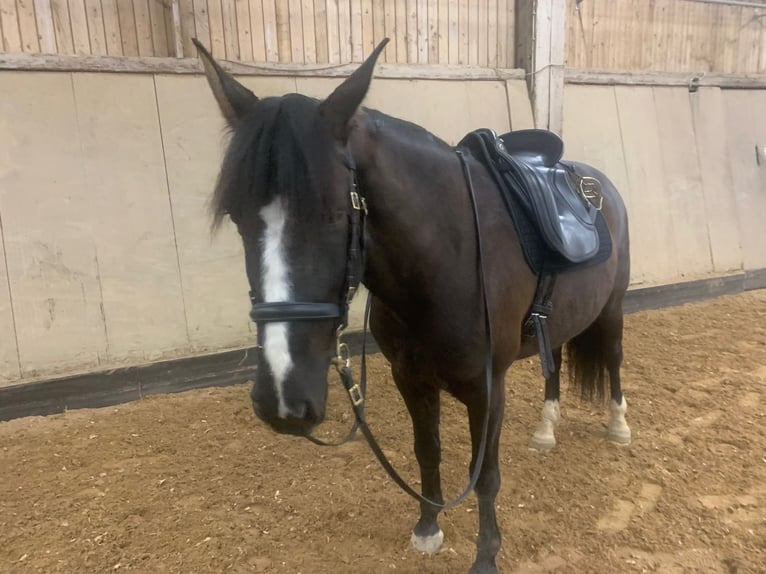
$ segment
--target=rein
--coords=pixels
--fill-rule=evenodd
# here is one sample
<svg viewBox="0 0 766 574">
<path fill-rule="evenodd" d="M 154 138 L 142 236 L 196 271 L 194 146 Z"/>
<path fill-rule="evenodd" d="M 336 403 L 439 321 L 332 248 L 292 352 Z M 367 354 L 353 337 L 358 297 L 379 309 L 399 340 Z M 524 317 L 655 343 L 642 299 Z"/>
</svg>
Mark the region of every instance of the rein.
<svg viewBox="0 0 766 574">
<path fill-rule="evenodd" d="M 482 426 L 481 439 L 468 486 L 458 497 L 446 503 L 431 500 L 416 491 L 404 480 L 390 463 L 366 422 L 364 406 L 367 380 L 366 353 L 367 336 L 372 297 L 368 291 L 364 314 L 360 380 L 359 384 L 354 383 L 348 346 L 340 340 L 348 323 L 348 307 L 361 282 L 364 263 L 364 227 L 367 210 L 366 202 L 359 192 L 355 163 L 348 150 L 345 160 L 350 176 L 350 201 L 351 207 L 346 287 L 343 299 L 340 303 L 284 302 L 256 303 L 254 292 L 250 293 L 252 305 L 250 316 L 256 323 L 279 322 L 295 320 L 317 320 L 340 319 L 336 337 L 336 356 L 332 361 L 348 394 L 355 416 L 355 421 L 349 433 L 340 441 L 328 442 L 306 434 L 307 439 L 320 446 L 340 446 L 353 438 L 359 429 L 362 433 L 379 462 L 392 480 L 405 492 L 420 502 L 442 509 L 449 509 L 463 502 L 474 489 L 481 473 L 486 450 L 493 379 L 492 359 L 494 346 L 486 284 L 483 251 L 477 202 L 470 170 L 462 151 L 456 149 L 470 197 L 477 241 L 478 274 L 482 292 L 486 334 L 487 352 L 485 360 L 485 411 Z M 258 327 L 259 346 L 261 346 L 262 329 Z"/>
</svg>

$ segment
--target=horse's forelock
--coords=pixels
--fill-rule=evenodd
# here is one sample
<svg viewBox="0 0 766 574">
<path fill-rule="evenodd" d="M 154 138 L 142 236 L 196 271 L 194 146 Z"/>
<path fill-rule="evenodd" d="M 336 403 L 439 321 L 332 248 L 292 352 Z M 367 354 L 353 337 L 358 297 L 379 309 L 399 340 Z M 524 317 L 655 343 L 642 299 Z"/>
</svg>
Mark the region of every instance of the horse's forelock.
<svg viewBox="0 0 766 574">
<path fill-rule="evenodd" d="M 224 158 L 212 201 L 213 227 L 217 229 L 226 215 L 231 215 L 236 219 L 251 201 L 255 205 L 263 205 L 270 202 L 277 194 L 285 197 L 287 204 L 308 216 L 321 213 L 323 207 L 322 184 L 328 173 L 330 153 L 333 143 L 331 133 L 316 121 L 318 101 L 295 94 L 278 98 L 268 98 L 260 101 L 235 129 Z"/>
</svg>

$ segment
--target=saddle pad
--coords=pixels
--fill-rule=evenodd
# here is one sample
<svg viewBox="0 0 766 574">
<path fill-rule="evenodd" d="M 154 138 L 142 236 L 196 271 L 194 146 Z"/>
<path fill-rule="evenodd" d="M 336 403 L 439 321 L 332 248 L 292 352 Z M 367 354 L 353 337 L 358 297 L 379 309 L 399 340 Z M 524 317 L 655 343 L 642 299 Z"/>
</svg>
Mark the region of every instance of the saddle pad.
<svg viewBox="0 0 766 574">
<path fill-rule="evenodd" d="M 506 194 L 505 197 L 511 218 L 517 231 L 525 259 L 534 273 L 539 274 L 544 270 L 548 273 L 557 274 L 582 269 L 599 264 L 607 260 L 611 254 L 612 246 L 611 237 L 603 214 L 599 211 L 595 223 L 599 238 L 599 249 L 593 257 L 583 262 L 573 263 L 555 251 L 551 250 L 543 240 L 537 226 L 529 216 L 527 211 L 520 203 L 515 194 Z"/>
</svg>

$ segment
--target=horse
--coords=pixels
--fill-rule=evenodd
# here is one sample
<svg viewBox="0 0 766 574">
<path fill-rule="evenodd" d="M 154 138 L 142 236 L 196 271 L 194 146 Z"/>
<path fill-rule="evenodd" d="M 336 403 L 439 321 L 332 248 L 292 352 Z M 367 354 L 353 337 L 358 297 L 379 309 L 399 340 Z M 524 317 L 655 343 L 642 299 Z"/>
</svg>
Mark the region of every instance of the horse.
<svg viewBox="0 0 766 574">
<path fill-rule="evenodd" d="M 278 433 L 306 436 L 323 420 L 328 393 L 328 369 L 341 353 L 339 341 L 350 299 L 360 282 L 370 291 L 370 331 L 391 367 L 393 378 L 410 414 L 421 481 L 420 515 L 410 537 L 415 549 L 435 553 L 444 540 L 437 520 L 444 501 L 440 481 L 440 392 L 449 392 L 467 407 L 473 456 L 470 465 L 479 512 L 479 530 L 471 573 L 496 573 L 501 538 L 494 505 L 500 485 L 498 447 L 504 411 L 505 373 L 514 361 L 538 353 L 535 337 L 524 336 L 522 328 L 535 296 L 538 278 L 525 261 L 518 236 L 486 167 L 469 153 L 457 154 L 454 148 L 420 126 L 361 106 L 385 41 L 323 101 L 296 94 L 261 99 L 225 71 L 200 42 L 195 40 L 210 88 L 231 133 L 211 200 L 213 230 L 227 218 L 237 227 L 244 249 L 244 262 L 260 349 L 250 398 L 257 417 Z M 608 438 L 624 444 L 631 440 L 620 379 L 623 322 L 622 301 L 630 279 L 628 217 L 617 189 L 601 171 L 577 162 L 576 171 L 602 182 L 603 214 L 613 243 L 606 259 L 599 264 L 559 275 L 550 295 L 555 312 L 547 319 L 554 366 L 546 378 L 543 417 L 532 444 L 543 449 L 555 444 L 553 431 L 559 416 L 559 379 L 564 345 L 573 385 L 587 398 L 603 399 L 608 386 L 611 400 Z M 476 197 L 473 204 L 467 190 L 469 183 Z"/>
</svg>

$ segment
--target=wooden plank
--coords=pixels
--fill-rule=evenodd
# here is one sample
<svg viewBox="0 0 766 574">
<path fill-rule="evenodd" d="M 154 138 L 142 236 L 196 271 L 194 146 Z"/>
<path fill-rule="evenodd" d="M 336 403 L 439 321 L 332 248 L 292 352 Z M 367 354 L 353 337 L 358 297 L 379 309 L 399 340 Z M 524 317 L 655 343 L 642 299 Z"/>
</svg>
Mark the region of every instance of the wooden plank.
<svg viewBox="0 0 766 574">
<path fill-rule="evenodd" d="M 275 7 L 275 19 L 277 35 L 277 53 L 279 62 L 292 62 L 291 32 L 290 27 L 290 12 L 286 0 L 276 0 Z"/>
<path fill-rule="evenodd" d="M 445 65 L 449 63 L 449 0 L 438 0 L 437 13 L 438 11 L 438 22 L 435 28 L 436 40 L 437 45 L 436 50 L 436 59 L 431 63 L 436 63 Z"/>
<path fill-rule="evenodd" d="M 161 353 L 190 351 L 190 346 L 182 293 L 175 229 L 173 223 L 160 129 L 154 77 L 146 75 L 74 74 L 72 80 L 78 110 L 77 119 L 86 184 L 83 195 L 89 199 L 88 220 L 95 246 L 110 357 L 145 361 Z M 103 186 L 107 180 L 112 194 L 97 193 Z M 125 249 L 130 249 L 131 257 L 125 257 Z"/>
<path fill-rule="evenodd" d="M 405 62 L 410 63 L 418 63 L 418 47 L 417 43 L 418 37 L 417 22 L 417 0 L 406 0 L 406 43 L 407 49 Z"/>
<path fill-rule="evenodd" d="M 479 2 L 476 0 L 469 1 L 468 14 L 468 64 L 473 65 L 479 65 Z"/>
<path fill-rule="evenodd" d="M 35 6 L 33 0 L 16 0 L 17 4 L 17 13 L 22 49 L 25 52 L 39 53 L 40 49 L 40 42 L 38 37 L 37 24 L 35 16 Z"/>
<path fill-rule="evenodd" d="M 569 83 L 601 85 L 638 85 L 661 86 L 688 86 L 690 78 L 688 73 L 682 72 L 644 72 L 640 73 L 612 71 L 567 69 L 565 73 L 565 81 Z M 766 78 L 761 74 L 754 75 L 732 74 L 706 74 L 699 77 L 699 86 L 747 89 L 757 89 L 766 88 Z"/>
<path fill-rule="evenodd" d="M 352 61 L 351 19 L 351 9 L 350 0 L 338 0 L 338 23 L 339 45 L 339 63 L 345 64 Z"/>
<path fill-rule="evenodd" d="M 5 165 L 11 166 L 10 189 L 4 186 L 0 196 L 6 267 L 13 297 L 13 308 L 22 377 L 31 377 L 37 372 L 60 372 L 68 370 L 97 368 L 101 359 L 107 356 L 108 345 L 105 334 L 95 252 L 96 238 L 91 226 L 99 214 L 93 210 L 93 199 L 100 195 L 108 201 L 112 196 L 97 193 L 105 187 L 102 179 L 98 190 L 87 189 L 77 116 L 83 108 L 75 103 L 71 74 L 31 74 L 23 72 L 0 73 L 3 121 L 3 134 L 0 138 L 0 155 Z"/>
<path fill-rule="evenodd" d="M 278 62 L 282 61 L 280 54 L 280 37 L 277 26 L 277 16 L 275 0 L 263 0 L 263 19 L 264 39 L 266 58 L 266 62 Z"/>
<path fill-rule="evenodd" d="M 512 37 L 514 25 L 512 19 L 509 25 L 508 14 L 508 0 L 497 0 L 497 35 L 496 42 L 494 46 L 490 44 L 489 49 L 495 51 L 495 67 L 502 68 L 513 67 L 513 62 L 509 63 L 507 58 L 508 52 L 508 45 L 513 43 Z M 516 0 L 510 0 L 512 5 Z"/>
<path fill-rule="evenodd" d="M 383 53 L 383 61 L 392 63 L 396 61 L 397 46 L 396 29 L 396 0 L 384 0 L 385 35 L 390 40 Z"/>
<path fill-rule="evenodd" d="M 316 50 L 316 38 L 315 21 L 314 0 L 302 0 L 303 43 L 304 51 L 303 62 L 310 64 L 316 63 L 317 59 Z"/>
<path fill-rule="evenodd" d="M 207 12 L 210 37 L 210 50 L 214 57 L 222 59 L 227 59 L 227 48 L 223 15 L 222 0 L 207 0 Z"/>
<path fill-rule="evenodd" d="M 288 0 L 289 26 L 291 54 L 291 62 L 296 63 L 305 63 L 303 36 L 302 0 Z"/>
<path fill-rule="evenodd" d="M 477 46 L 478 50 L 477 55 L 477 64 L 480 66 L 487 66 L 488 62 L 488 20 L 489 16 L 488 5 L 488 0 L 477 0 L 478 28 L 478 32 L 476 38 Z"/>
<path fill-rule="evenodd" d="M 249 5 L 250 26 L 252 46 L 251 49 L 252 57 L 252 61 L 262 63 L 267 61 L 266 48 L 266 25 L 264 17 L 264 0 L 250 0 Z M 269 40 L 274 40 L 272 36 Z"/>
<path fill-rule="evenodd" d="M 328 33 L 327 8 L 327 0 L 315 0 L 315 10 L 314 14 L 315 22 L 316 60 L 319 63 L 325 63 L 329 62 Z"/>
<path fill-rule="evenodd" d="M 169 10 L 165 10 L 165 27 L 168 40 L 168 49 L 171 50 L 174 56 L 180 58 L 184 57 L 184 43 L 181 14 L 180 0 L 171 0 L 171 5 Z"/>
<path fill-rule="evenodd" d="M 259 10 L 262 17 L 262 9 L 260 0 L 255 0 L 251 3 L 250 0 L 236 0 L 235 4 L 237 28 L 238 52 L 240 61 L 250 62 L 254 60 L 254 26 L 251 11 L 255 12 Z M 262 35 L 262 22 L 259 30 Z M 263 57 L 258 61 L 265 61 Z"/>
<path fill-rule="evenodd" d="M 659 168 L 662 164 L 657 117 L 652 91 L 645 88 L 621 86 L 615 88 L 619 113 L 621 133 L 628 178 L 634 199 L 641 198 L 630 203 L 631 232 L 631 274 L 634 281 L 654 284 L 675 280 L 679 273 L 677 254 L 679 249 L 678 240 L 674 233 L 666 183 Z"/>
<path fill-rule="evenodd" d="M 38 33 L 40 41 L 40 49 L 42 53 L 48 54 L 52 54 L 56 53 L 56 43 L 55 32 L 53 22 L 53 15 L 51 9 L 51 0 L 34 0 L 34 7 Z"/>
<path fill-rule="evenodd" d="M 363 61 L 363 37 L 362 8 L 362 4 L 361 0 L 350 0 L 350 29 L 351 57 L 353 62 L 359 62 Z"/>
<path fill-rule="evenodd" d="M 362 50 L 363 58 L 366 58 L 374 49 L 375 44 L 374 39 L 374 25 L 373 0 L 362 0 L 361 4 L 362 14 Z"/>
<path fill-rule="evenodd" d="M 149 9 L 148 0 L 133 0 L 134 13 L 136 24 L 136 32 L 138 45 L 139 55 L 148 57 L 154 55 L 153 37 L 151 25 L 151 19 Z"/>
<path fill-rule="evenodd" d="M 102 16 L 104 24 L 105 39 L 108 56 L 123 56 L 122 41 L 117 4 L 117 0 L 101 0 Z"/>
<path fill-rule="evenodd" d="M 57 50 L 59 54 L 69 55 L 74 54 L 74 47 L 71 28 L 69 18 L 69 7 L 66 0 L 51 0 L 53 16 L 53 22 L 56 36 Z"/>
<path fill-rule="evenodd" d="M 337 64 L 341 63 L 340 46 L 339 23 L 340 18 L 339 11 L 338 0 L 326 0 L 327 26 L 327 37 L 328 63 Z"/>
<path fill-rule="evenodd" d="M 704 204 L 704 194 L 697 152 L 688 90 L 683 87 L 654 87 L 653 91 L 659 135 L 662 177 L 667 192 L 670 218 L 674 235 L 680 276 L 701 276 L 713 271 Z"/>
<path fill-rule="evenodd" d="M 85 0 L 85 7 L 87 22 L 87 26 L 90 38 L 90 52 L 94 55 L 107 55 L 108 53 L 102 9 L 100 0 Z"/>
<path fill-rule="evenodd" d="M 469 19 L 469 0 L 458 0 L 458 32 L 459 36 L 458 41 L 458 64 L 467 65 L 469 62 L 469 31 L 468 27 Z"/>
<path fill-rule="evenodd" d="M 488 0 L 487 5 L 487 19 L 486 42 L 482 42 L 486 47 L 486 61 L 485 65 L 493 68 L 498 67 L 497 47 L 498 43 L 498 0 Z"/>
<path fill-rule="evenodd" d="M 408 38 L 408 13 L 407 0 L 396 0 L 395 17 L 395 33 L 396 55 L 395 61 L 401 63 L 407 63 L 409 51 Z"/>
<path fill-rule="evenodd" d="M 448 39 L 448 58 L 446 64 L 454 65 L 459 63 L 459 17 L 458 0 L 448 0 L 448 16 L 449 20 Z"/>
<path fill-rule="evenodd" d="M 2 32 L 2 46 L 5 52 L 23 52 L 22 45 L 22 41 L 19 26 L 16 3 L 15 0 L 0 0 L 0 29 Z"/>
<path fill-rule="evenodd" d="M 690 99 L 705 201 L 705 210 L 714 270 L 719 273 L 741 268 L 742 264 L 742 253 L 738 233 L 733 233 L 739 226 L 736 210 L 735 192 L 732 183 L 731 165 L 728 159 L 728 131 L 724 99 L 720 88 L 706 88 L 702 87 Z"/>
<path fill-rule="evenodd" d="M 207 387 L 225 386 L 244 383 L 252 377 L 258 354 L 254 348 L 250 348 L 176 359 L 51 379 L 19 385 L 0 390 L 0 421 L 29 416 L 45 416 L 75 409 L 103 407 L 138 400 L 145 396 L 161 393 L 172 393 Z"/>
<path fill-rule="evenodd" d="M 89 35 L 87 18 L 85 8 L 84 0 L 69 0 L 69 8 L 70 22 L 72 33 L 75 54 L 83 55 L 91 53 L 90 39 Z"/>
<path fill-rule="evenodd" d="M 0 54 L 0 70 L 16 70 L 73 72 L 77 71 L 152 74 L 173 74 L 200 75 L 202 71 L 201 62 L 196 58 L 125 58 L 106 56 L 71 56 L 28 54 Z M 400 64 L 380 64 L 375 71 L 376 77 L 395 79 L 466 80 L 488 80 L 525 79 L 524 71 L 514 69 L 502 70 L 465 66 L 428 66 Z M 357 64 L 341 64 L 336 66 L 295 64 L 280 64 L 266 63 L 257 65 L 220 61 L 221 66 L 232 74 L 246 76 L 271 76 L 325 78 L 345 78 L 358 68 Z M 738 78 L 732 85 L 736 87 L 766 87 L 766 79 L 761 77 L 752 79 L 750 84 L 742 83 Z"/>
<path fill-rule="evenodd" d="M 239 35 L 240 34 L 235 3 L 235 0 L 221 0 L 221 19 L 226 58 L 235 61 L 240 60 L 239 51 L 240 42 Z"/>
<path fill-rule="evenodd" d="M 155 0 L 150 0 L 149 3 L 151 32 L 154 49 L 153 55 L 157 57 L 166 57 L 174 54 L 174 49 L 168 39 L 166 24 L 167 20 L 167 13 L 172 11 L 171 4 L 166 5 Z"/>
<path fill-rule="evenodd" d="M 119 0 L 117 1 L 119 22 L 121 33 L 123 55 L 128 56 L 139 56 L 137 32 L 135 18 L 133 10 L 132 2 L 126 2 Z"/>
<path fill-rule="evenodd" d="M 761 269 L 766 267 L 766 227 L 763 222 L 766 211 L 766 168 L 762 154 L 757 162 L 753 157 L 753 147 L 766 147 L 766 120 L 761 113 L 753 113 L 754 110 L 763 110 L 766 106 L 766 92 L 754 90 L 733 90 L 723 92 L 727 146 L 727 162 L 731 173 L 733 194 L 728 196 L 733 199 L 737 209 L 737 229 L 743 256 L 744 269 Z"/>
<path fill-rule="evenodd" d="M 421 64 L 428 64 L 428 43 L 429 39 L 428 32 L 428 0 L 417 0 L 416 4 L 417 14 L 417 23 L 416 27 L 417 33 L 417 62 Z"/>
<path fill-rule="evenodd" d="M 191 39 L 195 37 L 209 48 L 210 42 L 206 16 L 198 20 L 196 17 L 198 3 L 204 4 L 204 0 L 178 0 L 180 17 L 181 34 L 181 38 L 183 49 L 183 54 L 188 57 L 196 57 L 197 50 Z"/>
<path fill-rule="evenodd" d="M 187 13 L 185 19 L 182 15 L 182 24 L 185 29 L 191 26 L 191 36 L 196 36 L 199 41 L 209 50 L 211 45 L 210 34 L 210 22 L 208 18 L 207 5 L 207 0 L 195 0 L 192 6 L 192 0 L 181 0 L 181 13 L 183 14 L 184 2 L 187 3 L 185 12 Z M 184 52 L 188 54 L 197 54 L 197 48 L 192 52 L 186 52 L 186 40 L 184 37 Z M 190 7 L 193 11 L 190 15 L 188 12 Z"/>
<path fill-rule="evenodd" d="M 373 34 L 372 49 L 382 41 L 385 36 L 385 4 L 384 0 L 372 1 L 372 28 Z M 385 54 L 382 54 L 380 60 L 381 62 L 385 61 Z"/>
</svg>

